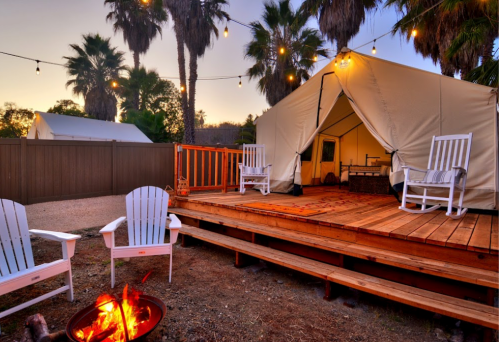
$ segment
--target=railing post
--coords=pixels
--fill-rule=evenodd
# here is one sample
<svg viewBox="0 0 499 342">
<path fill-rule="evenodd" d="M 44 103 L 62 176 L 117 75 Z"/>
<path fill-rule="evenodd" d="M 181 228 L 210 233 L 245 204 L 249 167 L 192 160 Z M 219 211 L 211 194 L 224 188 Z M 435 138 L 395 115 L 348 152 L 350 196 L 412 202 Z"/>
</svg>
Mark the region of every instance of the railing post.
<svg viewBox="0 0 499 342">
<path fill-rule="evenodd" d="M 228 173 L 228 151 L 227 147 L 224 147 L 223 158 L 222 177 L 222 181 L 223 185 L 222 189 L 222 193 L 227 193 L 227 189 Z"/>
<path fill-rule="evenodd" d="M 116 144 L 116 140 L 112 140 L 112 191 L 113 195 L 117 195 L 117 160 L 116 162 L 117 157 Z"/>
<path fill-rule="evenodd" d="M 174 168 L 173 188 L 176 194 L 177 187 L 178 169 L 178 163 L 177 148 L 178 144 L 176 143 L 174 143 L 173 150 Z"/>
<path fill-rule="evenodd" d="M 20 140 L 20 150 L 21 154 L 20 167 L 20 183 L 21 199 L 21 203 L 24 205 L 28 204 L 27 187 L 28 189 L 27 183 L 28 179 L 27 174 L 27 138 L 25 137 L 21 137 Z"/>
</svg>

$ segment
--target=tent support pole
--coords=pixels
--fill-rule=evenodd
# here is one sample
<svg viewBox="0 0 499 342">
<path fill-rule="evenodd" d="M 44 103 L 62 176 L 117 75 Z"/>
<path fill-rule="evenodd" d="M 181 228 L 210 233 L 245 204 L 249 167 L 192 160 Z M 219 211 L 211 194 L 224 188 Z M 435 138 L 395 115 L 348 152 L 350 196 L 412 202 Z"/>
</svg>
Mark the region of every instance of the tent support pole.
<svg viewBox="0 0 499 342">
<path fill-rule="evenodd" d="M 319 118 L 321 107 L 321 101 L 323 86 L 324 77 L 327 75 L 334 74 L 334 70 L 333 72 L 324 73 L 322 76 L 321 83 L 319 99 L 317 114 L 316 128 L 318 128 L 319 124 Z"/>
</svg>

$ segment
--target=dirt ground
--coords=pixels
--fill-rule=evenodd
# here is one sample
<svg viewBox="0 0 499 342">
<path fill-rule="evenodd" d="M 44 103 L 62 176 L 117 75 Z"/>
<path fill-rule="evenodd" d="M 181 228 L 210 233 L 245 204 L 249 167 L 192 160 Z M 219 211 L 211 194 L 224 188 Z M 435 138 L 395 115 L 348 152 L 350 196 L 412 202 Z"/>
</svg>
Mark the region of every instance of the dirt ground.
<svg viewBox="0 0 499 342">
<path fill-rule="evenodd" d="M 164 301 L 168 309 L 164 319 L 149 337 L 149 341 L 396 341 L 480 341 L 480 328 L 472 325 L 344 288 L 337 299 L 330 301 L 323 300 L 324 290 L 323 283 L 317 279 L 273 265 L 261 263 L 241 269 L 234 268 L 234 253 L 211 245 L 199 244 L 183 249 L 178 243 L 174 248 L 172 284 L 168 283 L 168 256 L 133 258 L 129 261 L 117 261 L 117 283 L 114 290 L 110 288 L 109 250 L 105 246 L 97 227 L 76 232 L 83 236 L 78 242 L 72 264 L 75 294 L 75 303 L 66 302 L 64 293 L 0 320 L 2 333 L 0 341 L 19 341 L 22 335 L 24 321 L 29 315 L 40 313 L 44 316 L 52 332 L 64 329 L 67 322 L 73 314 L 91 304 L 101 293 L 119 294 L 126 284 L 149 295 L 157 297 Z M 54 289 L 63 282 L 63 276 L 58 277 L 0 297 L 0 311 Z M 61 249 L 59 243 L 33 238 L 33 247 L 36 263 L 47 262 L 60 255 Z M 118 240 L 120 244 L 126 242 L 125 229 L 120 229 Z M 142 279 L 150 270 L 151 274 L 143 284 Z"/>
</svg>

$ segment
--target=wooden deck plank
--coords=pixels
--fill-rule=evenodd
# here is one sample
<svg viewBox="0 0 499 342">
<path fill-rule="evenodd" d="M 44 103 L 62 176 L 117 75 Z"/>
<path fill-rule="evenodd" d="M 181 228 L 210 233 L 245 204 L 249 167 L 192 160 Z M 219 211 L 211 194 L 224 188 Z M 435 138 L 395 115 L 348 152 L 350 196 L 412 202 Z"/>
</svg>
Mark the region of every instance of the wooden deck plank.
<svg viewBox="0 0 499 342">
<path fill-rule="evenodd" d="M 486 253 L 489 253 L 491 241 L 492 216 L 486 215 L 480 215 L 477 222 L 470 239 L 468 245 L 467 249 L 469 250 Z"/>
<path fill-rule="evenodd" d="M 434 312 L 494 329 L 499 329 L 499 309 L 494 307 L 448 296 L 377 278 L 294 255 L 224 236 L 197 228 L 183 225 L 180 232 L 203 240 L 224 247 L 308 274 L 369 293 Z"/>
<path fill-rule="evenodd" d="M 436 245 L 441 246 L 445 246 L 447 241 L 457 228 L 460 223 L 461 223 L 462 219 L 457 219 L 455 220 L 451 219 L 446 221 L 435 230 L 431 235 L 427 237 L 426 242 L 428 244 Z"/>
<path fill-rule="evenodd" d="M 423 214 L 414 214 L 419 216 L 414 220 L 413 220 L 397 229 L 392 231 L 389 236 L 395 238 L 402 239 L 406 240 L 407 236 L 438 215 L 438 211 L 434 211 L 429 213 Z"/>
<path fill-rule="evenodd" d="M 447 241 L 445 246 L 449 247 L 461 249 L 466 249 L 476 224 L 478 220 L 479 215 L 474 213 L 467 213 L 454 232 Z"/>
<path fill-rule="evenodd" d="M 419 272 L 480 285 L 499 289 L 499 276 L 497 272 L 484 270 L 476 268 L 425 258 L 400 253 L 333 239 L 329 238 L 283 228 L 269 226 L 252 222 L 209 214 L 178 208 L 173 208 L 172 211 L 181 217 L 185 216 L 247 231 L 272 237 L 279 239 L 326 250 L 362 259 L 398 267 Z"/>
<path fill-rule="evenodd" d="M 442 211 L 427 223 L 423 225 L 418 229 L 408 235 L 407 239 L 412 241 L 416 241 L 420 242 L 425 243 L 428 236 L 430 235 L 447 220 L 449 219 L 444 211 Z"/>
<path fill-rule="evenodd" d="M 498 255 L 499 249 L 499 217 L 495 214 L 492 218 L 491 239 L 490 253 L 494 255 Z"/>
<path fill-rule="evenodd" d="M 354 221 L 347 224 L 344 228 L 351 229 L 361 229 L 373 223 L 379 223 L 380 221 L 384 221 L 388 218 L 400 213 L 400 210 L 397 208 L 387 207 L 383 207 L 383 210 L 368 216 L 360 218 L 360 220 Z"/>
</svg>

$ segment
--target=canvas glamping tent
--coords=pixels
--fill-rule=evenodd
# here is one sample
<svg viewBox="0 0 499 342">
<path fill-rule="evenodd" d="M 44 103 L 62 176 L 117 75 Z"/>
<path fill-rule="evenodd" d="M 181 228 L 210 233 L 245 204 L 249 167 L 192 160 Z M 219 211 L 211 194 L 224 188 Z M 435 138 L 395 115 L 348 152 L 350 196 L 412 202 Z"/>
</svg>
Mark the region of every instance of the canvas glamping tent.
<svg viewBox="0 0 499 342">
<path fill-rule="evenodd" d="M 497 89 L 474 84 L 349 51 L 344 51 L 337 58 L 292 93 L 257 119 L 257 143 L 266 145 L 267 161 L 272 164 L 271 187 L 274 192 L 289 192 L 295 184 L 302 184 L 301 156 L 314 141 L 325 136 L 339 136 L 357 127 L 357 137 L 364 135 L 358 130 L 363 127 L 381 147 L 377 150 L 393 154 L 394 174 L 389 178 L 392 183 L 400 174 L 402 164 L 426 168 L 432 136 L 473 132 L 472 150 L 465 202 L 465 206 L 472 208 L 493 209 L 498 208 L 498 136 Z M 364 165 L 364 161 L 359 159 L 358 164 Z M 349 164 L 348 158 L 344 163 Z"/>
<path fill-rule="evenodd" d="M 132 142 L 151 143 L 152 141 L 141 131 L 133 124 L 118 123 L 77 117 L 50 113 L 36 112 L 36 117 L 28 133 L 27 138 L 32 139 L 64 140 L 105 141 Z"/>
</svg>

